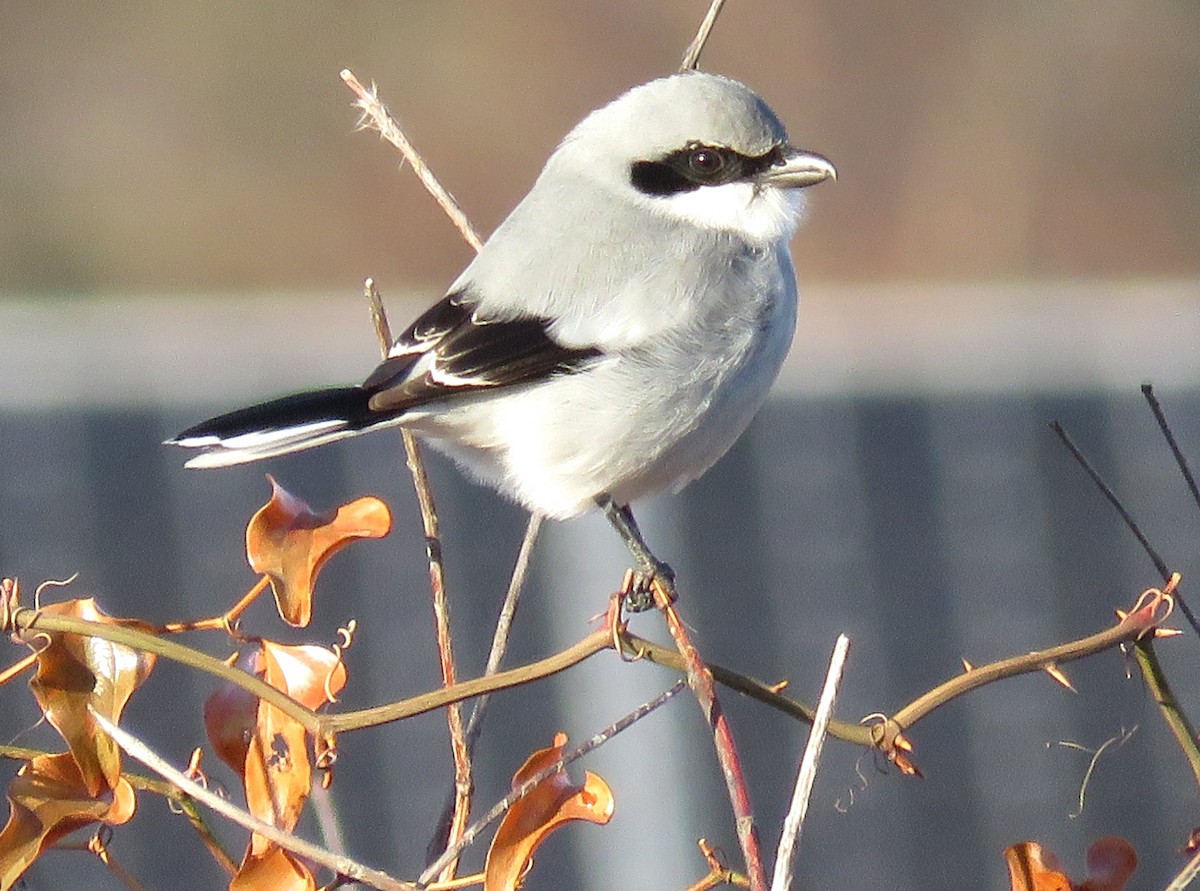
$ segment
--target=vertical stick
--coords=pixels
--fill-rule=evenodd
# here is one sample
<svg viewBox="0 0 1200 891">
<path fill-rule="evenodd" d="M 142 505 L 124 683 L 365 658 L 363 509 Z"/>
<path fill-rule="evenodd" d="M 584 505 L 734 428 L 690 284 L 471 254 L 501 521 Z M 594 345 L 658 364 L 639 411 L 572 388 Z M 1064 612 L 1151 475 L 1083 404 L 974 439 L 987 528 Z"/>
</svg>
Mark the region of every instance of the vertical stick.
<svg viewBox="0 0 1200 891">
<path fill-rule="evenodd" d="M 412 476 L 418 500 L 426 544 L 440 667 L 444 686 L 451 686 L 457 682 L 448 601 L 445 590 L 439 527 L 436 509 L 425 468 L 416 439 L 407 429 L 401 429 L 408 468 Z M 450 705 L 447 712 L 455 774 L 454 810 L 450 823 L 450 839 L 457 839 L 467 824 L 473 785 L 471 764 L 466 742 L 461 703 Z M 387 357 L 392 344 L 390 327 L 380 294 L 372 279 L 367 278 L 364 288 L 383 357 Z M 457 863 L 453 861 L 446 866 L 442 880 L 453 878 Z"/>
<path fill-rule="evenodd" d="M 751 891 L 767 891 L 760 844 L 744 775 L 730 727 L 717 699 L 712 673 L 700 658 L 685 625 L 674 608 L 674 593 L 657 578 L 652 582 L 656 604 L 664 615 L 670 632 L 687 667 L 688 684 L 696 698 L 713 732 L 715 746 L 734 814 L 737 834 L 746 864 Z"/>
<path fill-rule="evenodd" d="M 790 807 L 785 820 L 775 861 L 771 891 L 788 891 L 791 884 L 795 852 L 798 847 L 803 824 L 820 756 L 844 667 L 850 640 L 842 633 L 836 642 L 807 744 L 803 754 Z"/>
<path fill-rule="evenodd" d="M 723 8 L 725 0 L 713 0 L 693 40 L 686 50 L 679 71 L 684 72 L 697 69 L 699 64 L 699 58 L 708 39 L 717 17 Z"/>
</svg>

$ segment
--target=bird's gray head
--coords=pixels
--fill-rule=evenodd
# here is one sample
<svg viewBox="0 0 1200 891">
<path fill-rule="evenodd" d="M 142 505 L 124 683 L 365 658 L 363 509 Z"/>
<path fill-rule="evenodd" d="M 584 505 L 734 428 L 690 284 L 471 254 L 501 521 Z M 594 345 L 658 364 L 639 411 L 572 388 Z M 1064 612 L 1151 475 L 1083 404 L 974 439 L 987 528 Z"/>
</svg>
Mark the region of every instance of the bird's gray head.
<svg viewBox="0 0 1200 891">
<path fill-rule="evenodd" d="M 743 84 L 728 78 L 700 72 L 687 72 L 655 80 L 632 89 L 584 119 L 565 138 L 548 163 L 545 175 L 583 176 L 653 213 L 663 214 L 702 228 L 728 230 L 758 242 L 790 237 L 803 207 L 800 189 L 836 176 L 832 164 L 822 156 L 791 147 L 784 126 L 761 98 Z"/>
</svg>

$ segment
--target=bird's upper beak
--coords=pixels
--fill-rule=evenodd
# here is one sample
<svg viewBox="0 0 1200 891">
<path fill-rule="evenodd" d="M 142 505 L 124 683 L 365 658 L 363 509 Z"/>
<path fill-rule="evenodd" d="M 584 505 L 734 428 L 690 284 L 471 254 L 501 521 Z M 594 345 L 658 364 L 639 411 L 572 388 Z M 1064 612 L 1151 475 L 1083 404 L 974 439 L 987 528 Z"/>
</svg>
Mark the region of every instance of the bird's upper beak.
<svg viewBox="0 0 1200 891">
<path fill-rule="evenodd" d="M 785 145 L 781 160 L 760 173 L 758 178 L 762 184 L 782 188 L 802 188 L 814 185 L 829 179 L 836 180 L 836 170 L 831 162 L 819 154 Z"/>
</svg>

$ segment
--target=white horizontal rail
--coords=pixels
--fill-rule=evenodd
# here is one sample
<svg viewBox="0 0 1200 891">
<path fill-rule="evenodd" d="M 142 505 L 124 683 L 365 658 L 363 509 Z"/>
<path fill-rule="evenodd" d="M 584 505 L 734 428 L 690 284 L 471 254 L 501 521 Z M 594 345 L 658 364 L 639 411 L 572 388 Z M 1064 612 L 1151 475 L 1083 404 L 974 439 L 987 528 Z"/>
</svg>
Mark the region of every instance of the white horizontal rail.
<svg viewBox="0 0 1200 891">
<path fill-rule="evenodd" d="M 798 335 L 775 393 L 785 395 L 828 396 L 852 393 L 920 394 L 1130 390 L 1147 380 L 1161 387 L 1200 386 L 1200 280 L 1035 282 L 1024 284 L 814 284 L 803 287 Z M 60 300 L 0 295 L 0 409 L 30 409 L 85 405 L 137 406 L 181 402 L 223 406 L 314 385 L 356 382 L 373 367 L 376 355 L 373 331 L 356 284 L 339 293 L 318 295 L 124 296 Z M 389 298 L 394 329 L 401 328 L 430 298 L 397 299 Z"/>
</svg>

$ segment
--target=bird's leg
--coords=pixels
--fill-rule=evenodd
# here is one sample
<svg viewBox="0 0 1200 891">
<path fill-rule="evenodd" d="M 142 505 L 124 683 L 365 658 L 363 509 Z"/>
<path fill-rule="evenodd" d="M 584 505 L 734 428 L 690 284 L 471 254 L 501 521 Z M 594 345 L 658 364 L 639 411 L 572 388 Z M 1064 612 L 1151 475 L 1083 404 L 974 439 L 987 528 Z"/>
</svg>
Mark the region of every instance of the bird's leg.
<svg viewBox="0 0 1200 891">
<path fill-rule="evenodd" d="M 631 553 L 638 568 L 627 588 L 626 603 L 631 613 L 650 609 L 654 604 L 652 585 L 656 581 L 663 587 L 671 601 L 675 599 L 674 573 L 670 566 L 656 557 L 649 548 L 628 506 L 617 504 L 607 493 L 596 497 L 598 504 Z"/>
</svg>

